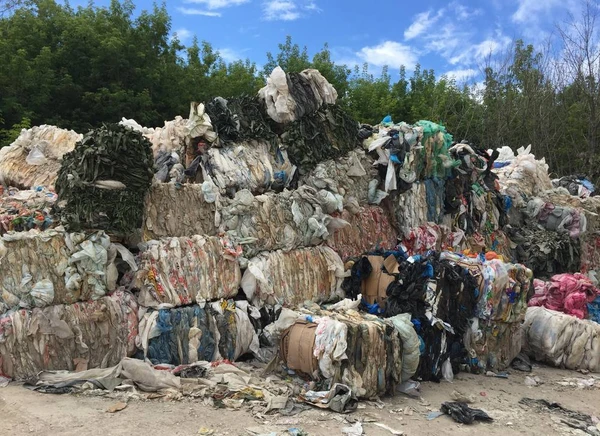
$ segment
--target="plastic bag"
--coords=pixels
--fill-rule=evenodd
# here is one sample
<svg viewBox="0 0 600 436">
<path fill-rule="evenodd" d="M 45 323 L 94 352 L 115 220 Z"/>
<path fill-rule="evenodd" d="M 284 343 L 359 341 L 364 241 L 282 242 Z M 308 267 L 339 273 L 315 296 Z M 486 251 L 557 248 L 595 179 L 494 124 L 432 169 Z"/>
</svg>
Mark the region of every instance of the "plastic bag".
<svg viewBox="0 0 600 436">
<path fill-rule="evenodd" d="M 30 152 L 26 158 L 26 163 L 29 165 L 37 166 L 45 164 L 47 160 L 43 152 L 36 146 L 37 147 L 32 148 Z"/>
<path fill-rule="evenodd" d="M 454 376 L 450 360 L 449 358 L 445 360 L 442 366 L 442 374 L 444 379 L 452 384 Z"/>
</svg>

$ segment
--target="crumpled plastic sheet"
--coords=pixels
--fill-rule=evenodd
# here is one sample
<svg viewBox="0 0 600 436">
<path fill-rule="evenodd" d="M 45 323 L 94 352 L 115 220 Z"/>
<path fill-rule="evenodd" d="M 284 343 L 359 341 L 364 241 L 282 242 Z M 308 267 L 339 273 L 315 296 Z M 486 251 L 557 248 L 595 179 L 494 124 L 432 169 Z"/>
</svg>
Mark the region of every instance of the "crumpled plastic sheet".
<svg viewBox="0 0 600 436">
<path fill-rule="evenodd" d="M 326 190 L 317 191 L 309 186 L 302 186 L 296 190 L 279 193 L 268 193 L 255 196 L 248 190 L 239 191 L 231 201 L 224 199 L 221 214 L 221 225 L 220 230 L 226 232 L 234 240 L 243 245 L 245 257 L 254 256 L 263 251 L 274 251 L 280 249 L 287 251 L 297 248 L 318 245 L 329 238 L 340 228 L 347 228 L 348 223 L 342 219 L 333 217 L 329 214 L 342 209 L 342 199 Z"/>
<path fill-rule="evenodd" d="M 401 194 L 396 194 L 391 197 L 392 210 L 393 210 L 396 226 L 400 232 L 400 236 L 408 237 L 411 229 L 428 223 L 428 209 L 426 187 L 424 183 L 417 182 L 413 184 L 411 189 Z M 441 210 L 438 211 L 441 215 Z"/>
<path fill-rule="evenodd" d="M 389 250 L 395 248 L 398 242 L 398 235 L 396 230 L 392 226 L 387 212 L 383 209 L 377 206 L 367 206 L 360 209 L 359 213 L 353 214 L 345 209 L 339 217 L 350 224 L 336 231 L 331 238 L 327 241 L 327 245 L 336 251 L 340 256 L 344 260 L 378 248 Z"/>
<path fill-rule="evenodd" d="M 241 276 L 240 268 L 236 258 L 241 255 L 241 248 L 233 244 L 226 238 L 195 235 L 191 237 L 175 237 L 149 241 L 145 245 L 139 255 L 139 269 L 133 286 L 140 291 L 138 297 L 141 306 L 159 308 L 163 305 L 178 306 L 236 296 L 239 288 Z"/>
<path fill-rule="evenodd" d="M 465 347 L 471 360 L 471 366 L 477 368 L 481 371 L 501 371 L 507 369 L 516 356 L 521 352 L 522 345 L 521 322 L 510 323 L 498 322 L 487 323 L 473 318 L 471 327 L 467 331 L 464 336 L 464 341 Z"/>
<path fill-rule="evenodd" d="M 44 230 L 56 226 L 55 218 L 53 218 L 51 209 L 57 198 L 56 194 L 43 187 L 39 187 L 34 190 L 19 190 L 15 188 L 9 188 L 5 189 L 3 194 L 0 194 L 0 235 L 10 231 L 25 231 L 33 229 Z"/>
<path fill-rule="evenodd" d="M 204 165 L 205 171 L 219 189 L 222 194 L 231 194 L 242 189 L 247 189 L 254 193 L 262 193 L 271 189 L 281 190 L 288 186 L 294 176 L 296 168 L 290 161 L 285 150 L 272 150 L 271 144 L 266 141 L 253 140 L 246 142 L 227 145 L 221 148 L 212 147 L 207 151 L 208 159 Z"/>
<path fill-rule="evenodd" d="M 152 144 L 152 150 L 155 158 L 162 152 L 174 152 L 183 153 L 186 144 L 187 132 L 186 127 L 188 120 L 184 119 L 179 115 L 173 120 L 165 122 L 163 127 L 152 128 L 144 127 L 132 119 L 127 119 L 123 117 L 119 124 L 129 127 L 140 132 L 149 139 Z"/>
<path fill-rule="evenodd" d="M 535 295 L 529 302 L 529 306 L 542 306 L 552 310 L 559 311 L 576 317 L 580 319 L 587 318 L 588 313 L 587 309 L 587 305 L 595 300 L 600 295 L 600 291 L 587 276 L 579 273 L 573 274 L 561 274 L 553 276 L 548 283 L 537 279 L 534 283 L 535 287 Z"/>
<path fill-rule="evenodd" d="M 589 320 L 582 320 L 572 316 L 540 307 L 529 307 L 522 327 L 523 341 L 523 350 L 531 357 L 538 361 L 547 363 L 557 367 L 578 370 L 582 369 L 600 373 L 600 324 Z"/>
<path fill-rule="evenodd" d="M 137 346 L 153 364 L 169 364 L 174 365 L 189 364 L 199 361 L 216 361 L 226 359 L 232 361 L 249 352 L 258 353 L 260 346 L 258 336 L 249 317 L 248 303 L 243 301 L 235 302 L 230 300 L 206 304 L 203 308 L 198 305 L 154 311 L 140 312 L 140 320 L 139 335 L 136 339 Z M 253 308 L 254 317 L 261 318 L 258 310 Z"/>
<path fill-rule="evenodd" d="M 205 195 L 202 184 L 190 184 L 158 183 L 151 187 L 146 200 L 143 234 L 145 241 L 169 236 L 174 237 L 200 235 L 217 236 L 217 226 L 215 213 L 216 209 L 216 201 L 209 202 L 210 198 Z"/>
<path fill-rule="evenodd" d="M 0 184 L 17 187 L 23 189 L 30 189 L 40 186 L 53 187 L 60 169 L 63 155 L 73 150 L 77 141 L 81 140 L 83 136 L 71 130 L 65 130 L 54 126 L 40 125 L 27 130 L 23 129 L 17 139 L 9 146 L 0 149 Z"/>
<path fill-rule="evenodd" d="M 104 368 L 117 364 L 123 358 L 134 353 L 138 325 L 137 302 L 131 293 L 118 290 L 110 296 L 94 301 L 77 303 L 70 305 L 56 305 L 40 309 L 10 311 L 0 317 L 0 360 L 2 364 L 2 372 L 17 380 L 24 380 L 35 375 L 42 370 L 84 370 L 90 368 Z"/>
<path fill-rule="evenodd" d="M 306 301 L 311 301 L 317 303 L 328 302 L 344 296 L 341 286 L 345 273 L 343 263 L 338 254 L 329 247 L 320 246 L 311 248 L 298 249 L 286 252 L 280 250 L 261 254 L 249 260 L 248 265 L 242 278 L 241 286 L 247 298 L 254 306 L 261 307 L 266 304 L 271 305 L 279 304 L 286 307 L 298 307 Z"/>
<path fill-rule="evenodd" d="M 521 147 L 517 151 L 517 155 L 514 159 L 510 160 L 508 165 L 493 170 L 498 176 L 502 194 L 510 196 L 517 207 L 521 207 L 525 206 L 524 198 L 533 197 L 544 191 L 552 188 L 552 183 L 548 173 L 548 167 L 544 158 L 537 160 L 531 152 L 531 145 L 526 148 Z"/>
<path fill-rule="evenodd" d="M 42 232 L 32 230 L 28 232 L 4 234 L 0 240 L 0 314 L 9 309 L 43 307 L 54 304 L 70 304 L 78 301 L 97 300 L 109 292 L 115 290 L 118 277 L 117 260 L 118 254 L 128 265 L 127 269 L 136 271 L 137 267 L 133 256 L 123 245 L 111 243 L 110 239 L 103 231 L 87 235 L 80 233 L 68 233 L 58 230 L 50 230 Z"/>
<path fill-rule="evenodd" d="M 375 316 L 362 314 L 350 309 L 342 313 L 312 310 L 299 312 L 307 320 L 317 324 L 313 355 L 318 359 L 318 376 L 333 381 L 338 380 L 350 387 L 357 397 L 370 398 L 375 396 L 394 393 L 396 385 L 400 384 L 403 379 L 413 375 L 419 360 L 419 341 L 409 320 L 407 325 L 405 319 L 399 316 L 394 321 L 381 319 Z M 407 352 L 403 354 L 403 337 L 411 338 Z M 299 357 L 305 360 L 312 359 L 311 355 Z M 288 356 L 283 355 L 284 362 L 288 361 Z M 409 359 L 406 366 L 405 359 Z M 377 365 L 370 364 L 377 361 Z"/>
<path fill-rule="evenodd" d="M 319 71 L 312 69 L 307 69 L 299 73 L 286 74 L 280 66 L 276 67 L 268 78 L 265 86 L 259 90 L 258 95 L 265 103 L 268 115 L 277 123 L 286 123 L 291 122 L 319 108 L 324 104 L 335 104 L 338 95 L 334 87 L 323 77 Z M 309 95 L 299 96 L 291 81 L 293 75 L 297 76 L 307 83 L 311 91 Z M 300 100 L 300 97 L 308 97 L 305 99 Z M 300 86 L 298 90 L 303 89 Z"/>
<path fill-rule="evenodd" d="M 336 159 L 332 159 L 318 163 L 316 167 L 300 177 L 299 185 L 308 185 L 318 190 L 325 189 L 344 198 L 344 207 L 351 209 L 361 205 L 369 203 L 369 185 L 372 180 L 378 179 L 378 173 L 374 166 L 374 160 L 362 150 L 358 149 L 348 153 L 344 156 Z"/>
</svg>

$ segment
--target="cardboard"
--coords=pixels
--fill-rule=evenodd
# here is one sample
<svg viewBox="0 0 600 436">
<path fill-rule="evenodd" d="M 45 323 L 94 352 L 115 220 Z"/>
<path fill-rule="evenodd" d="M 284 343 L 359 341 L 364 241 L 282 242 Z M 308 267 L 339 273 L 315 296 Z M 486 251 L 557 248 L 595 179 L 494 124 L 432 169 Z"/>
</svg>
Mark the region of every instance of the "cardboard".
<svg viewBox="0 0 600 436">
<path fill-rule="evenodd" d="M 372 272 L 369 277 L 363 280 L 362 287 L 363 298 L 370 304 L 377 302 L 381 307 L 383 305 L 387 296 L 386 292 L 389 285 L 396 279 L 392 274 L 397 274 L 399 271 L 399 266 L 397 261 L 393 255 L 388 256 L 385 260 L 382 256 L 368 255 L 367 257 L 372 267 Z"/>
<path fill-rule="evenodd" d="M 311 376 L 318 370 L 318 362 L 314 354 L 314 349 L 317 324 L 304 321 L 298 321 L 282 334 L 280 346 L 282 357 L 288 368 Z"/>
</svg>

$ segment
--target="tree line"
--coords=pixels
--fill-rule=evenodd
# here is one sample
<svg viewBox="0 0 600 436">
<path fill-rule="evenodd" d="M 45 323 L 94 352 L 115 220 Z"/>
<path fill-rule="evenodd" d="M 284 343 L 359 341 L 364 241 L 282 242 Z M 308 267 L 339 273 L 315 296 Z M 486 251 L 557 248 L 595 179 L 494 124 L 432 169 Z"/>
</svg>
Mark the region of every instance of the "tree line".
<svg viewBox="0 0 600 436">
<path fill-rule="evenodd" d="M 107 121 L 118 121 L 124 116 L 147 126 L 158 126 L 177 115 L 186 115 L 191 101 L 205 101 L 216 96 L 255 94 L 275 66 L 280 65 L 287 73 L 315 67 L 337 88 L 340 97 L 339 103 L 359 121 L 374 124 L 389 114 L 396 121 L 414 122 L 427 119 L 444 124 L 457 140 L 465 139 L 486 148 L 532 146 L 536 155 L 545 156 L 553 171 L 559 174 L 584 173 L 598 181 L 600 177 L 600 49 L 599 2 L 588 0 L 583 5 L 583 13 L 558 27 L 555 42 L 542 48 L 517 40 L 505 53 L 491 57 L 481 66 L 483 83 L 469 86 L 416 65 L 409 76 L 404 65 L 393 76 L 385 66 L 380 74 L 373 74 L 367 66 L 352 69 L 334 62 L 327 44 L 312 57 L 288 36 L 275 53 L 267 53 L 267 62 L 261 70 L 250 59 L 227 63 L 209 42 L 196 39 L 188 46 L 172 35 L 171 20 L 165 5 L 155 5 L 152 10 L 134 14 L 135 6 L 131 0 L 112 0 L 108 7 L 85 6 L 76 8 L 50 0 L 0 0 L 0 146 L 11 143 L 22 128 L 42 124 L 52 124 L 82 132 Z"/>
</svg>

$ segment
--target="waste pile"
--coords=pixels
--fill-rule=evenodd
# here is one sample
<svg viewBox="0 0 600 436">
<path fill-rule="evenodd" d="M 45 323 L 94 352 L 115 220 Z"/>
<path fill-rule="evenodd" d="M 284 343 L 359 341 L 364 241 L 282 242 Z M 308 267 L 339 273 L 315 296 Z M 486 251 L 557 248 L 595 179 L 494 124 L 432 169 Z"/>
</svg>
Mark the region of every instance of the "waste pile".
<svg viewBox="0 0 600 436">
<path fill-rule="evenodd" d="M 147 128 L 125 118 L 117 125 L 107 125 L 77 137 L 57 168 L 56 192 L 21 183 L 28 191 L 5 188 L 0 209 L 3 228 L 0 246 L 0 356 L 2 372 L 21 380 L 46 370 L 82 371 L 78 374 L 39 373 L 35 388 L 41 391 L 78 391 L 84 377 L 111 391 L 125 376 L 141 389 L 210 397 L 219 406 L 241 405 L 247 399 L 265 404 L 267 410 L 287 408 L 292 400 L 345 413 L 356 409 L 357 399 L 409 391 L 416 381 L 452 380 L 457 371 L 483 372 L 504 370 L 525 346 L 532 356 L 558 365 L 571 339 L 550 349 L 547 328 L 538 327 L 538 311 L 555 314 L 538 305 L 598 320 L 600 304 L 594 272 L 600 269 L 600 202 L 582 177 L 552 183 L 547 165 L 525 149 L 486 150 L 466 142 L 456 143 L 443 125 L 423 120 L 411 125 L 384 118 L 378 126 L 360 125 L 336 104 L 337 92 L 316 69 L 290 74 L 277 67 L 257 95 L 191 103 L 188 119 L 179 117 L 158 128 Z M 300 384 L 294 395 L 288 386 L 268 386 L 241 369 L 243 359 L 253 359 Z M 594 322 L 570 317 L 569 325 L 588 335 L 586 344 L 595 347 Z M 472 412 L 448 402 L 444 413 L 467 420 Z M 586 346 L 577 365 L 594 369 L 592 348 Z M 59 357 L 55 349 L 69 350 Z"/>
</svg>

